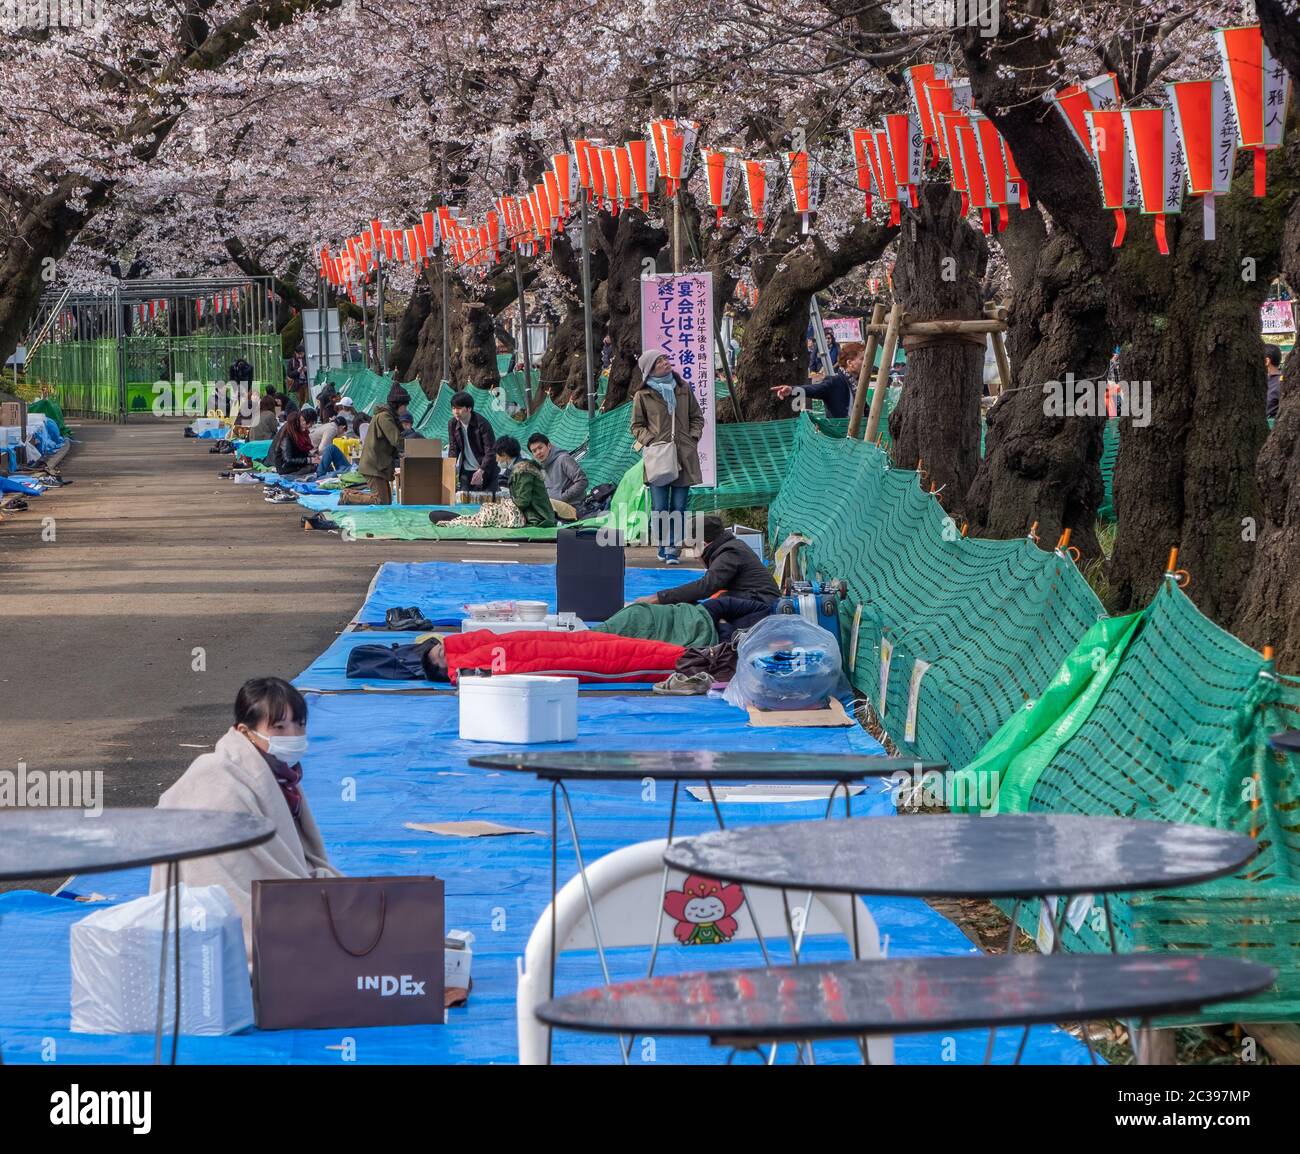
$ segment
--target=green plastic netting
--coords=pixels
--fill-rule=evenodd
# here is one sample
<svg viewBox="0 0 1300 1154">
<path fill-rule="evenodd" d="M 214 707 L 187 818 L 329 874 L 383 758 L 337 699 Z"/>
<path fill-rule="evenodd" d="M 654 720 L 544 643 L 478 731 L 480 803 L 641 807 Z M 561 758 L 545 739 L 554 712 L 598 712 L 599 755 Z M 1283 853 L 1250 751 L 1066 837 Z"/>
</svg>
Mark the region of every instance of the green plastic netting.
<svg viewBox="0 0 1300 1154">
<path fill-rule="evenodd" d="M 796 530 L 811 538 L 807 567 L 825 577 L 844 577 L 851 593 L 842 611 L 847 636 L 861 604 L 852 684 L 876 704 L 891 739 L 916 756 L 942 758 L 955 768 L 1000 774 L 999 811 L 1056 811 L 1205 824 L 1253 835 L 1261 850 L 1242 875 L 1184 889 L 1113 897 L 1108 904 L 1121 951 L 1182 949 L 1240 957 L 1274 966 L 1279 976 L 1269 992 L 1195 1016 L 1165 1022 L 1300 1019 L 1300 789 L 1293 760 L 1268 748 L 1268 734 L 1300 726 L 1300 682 L 1275 676 L 1263 657 L 1206 619 L 1170 580 L 1142 614 L 1104 620 L 1099 603 L 1068 559 L 1025 542 L 963 539 L 911 473 L 894 470 L 873 446 L 826 437 L 810 422 L 800 428 L 789 479 L 768 516 L 773 544 Z M 1097 951 L 1111 948 L 1104 910 L 1095 904 L 1077 931 L 1066 929 L 1065 948 Z M 1037 902 L 1023 908 L 1021 926 L 1032 935 L 1038 922 Z"/>
<path fill-rule="evenodd" d="M 997 541 L 962 538 L 935 498 L 922 491 L 914 472 L 890 468 L 886 455 L 872 444 L 827 436 L 810 420 L 800 426 L 787 480 L 769 513 L 769 532 L 775 545 L 793 531 L 809 537 L 808 570 L 847 581 L 850 596 L 843 605 L 850 633 L 855 607 L 863 607 L 851 680 L 880 709 L 881 668 L 887 668 L 883 722 L 900 748 L 959 767 L 970 761 L 1009 715 L 1041 691 L 1078 639 L 1104 610 L 1069 558 L 1043 550 L 1026 540 Z M 914 729 L 906 727 L 914 675 L 920 674 Z"/>
<path fill-rule="evenodd" d="M 1268 735 L 1300 725 L 1300 684 L 1275 675 L 1262 656 L 1204 617 L 1170 579 L 1156 595 L 1119 667 L 1084 722 L 1038 776 L 1027 808 L 1034 811 L 1077 812 L 1209 825 L 1255 836 L 1261 850 L 1241 875 L 1179 890 L 1144 893 L 1110 901 L 1121 949 L 1206 951 L 1273 965 L 1279 974 L 1271 989 L 1244 1002 L 1216 1006 L 1212 1012 L 1185 1021 L 1300 1019 L 1300 784 L 1292 758 L 1268 749 Z M 1066 933 L 1066 945 L 1075 949 L 1106 950 L 1107 940 L 1086 921 L 1078 934 Z"/>
</svg>

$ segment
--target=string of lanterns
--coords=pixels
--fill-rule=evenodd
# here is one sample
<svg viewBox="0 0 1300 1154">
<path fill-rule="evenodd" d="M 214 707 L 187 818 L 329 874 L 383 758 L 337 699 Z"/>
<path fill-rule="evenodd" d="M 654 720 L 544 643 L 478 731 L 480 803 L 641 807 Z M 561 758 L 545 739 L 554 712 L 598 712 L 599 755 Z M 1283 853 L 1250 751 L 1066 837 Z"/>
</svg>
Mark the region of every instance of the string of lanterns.
<svg viewBox="0 0 1300 1154">
<path fill-rule="evenodd" d="M 1167 83 L 1168 108 L 1121 107 L 1115 75 L 1110 72 L 1046 94 L 1093 165 L 1104 209 L 1115 214 L 1117 248 L 1126 236 L 1125 209 L 1136 208 L 1153 217 L 1158 251 L 1168 253 L 1166 216 L 1180 212 L 1185 190 L 1202 201 L 1206 239 L 1214 239 L 1214 199 L 1228 192 L 1238 149 L 1254 151 L 1255 196 L 1264 196 L 1266 154 L 1281 144 L 1290 77 L 1264 45 L 1259 25 L 1218 30 L 1215 34 L 1226 77 Z M 707 200 L 719 224 L 743 187 L 747 211 L 762 234 L 780 174 L 774 160 L 745 158 L 734 148 L 699 148 L 700 124 L 685 118 L 650 120 L 644 137 L 613 146 L 593 139 L 575 139 L 572 151 L 555 154 L 542 178 L 525 194 L 499 196 L 480 222 L 468 222 L 447 205 L 426 213 L 413 228 L 388 228 L 378 219 L 333 254 L 327 246 L 320 250 L 320 275 L 355 300 L 368 275 L 384 263 L 425 267 L 440 249 L 453 265 L 484 275 L 510 249 L 525 257 L 549 250 L 582 200 L 614 213 L 637 204 L 646 212 L 660 176 L 670 199 L 691 175 L 698 151 Z M 898 225 L 904 201 L 915 208 L 928 157 L 931 170 L 948 161 L 950 186 L 960 195 L 962 214 L 976 213 L 986 235 L 1007 228 L 1010 206 L 1029 207 L 1029 191 L 1011 150 L 991 120 L 974 108 L 970 84 L 945 64 L 922 64 L 905 70 L 912 110 L 883 116 L 881 126 L 849 129 L 852 165 L 866 220 L 883 201 L 890 225 Z M 787 199 L 805 234 L 820 205 L 827 167 L 807 149 L 783 154 Z"/>
</svg>

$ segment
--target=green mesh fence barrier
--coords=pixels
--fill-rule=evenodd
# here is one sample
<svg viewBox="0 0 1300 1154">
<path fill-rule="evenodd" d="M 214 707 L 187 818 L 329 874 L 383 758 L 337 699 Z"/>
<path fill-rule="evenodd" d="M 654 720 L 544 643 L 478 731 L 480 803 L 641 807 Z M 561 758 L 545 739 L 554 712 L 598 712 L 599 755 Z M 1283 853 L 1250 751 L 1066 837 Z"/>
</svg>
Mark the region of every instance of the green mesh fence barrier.
<svg viewBox="0 0 1300 1154">
<path fill-rule="evenodd" d="M 128 336 L 121 344 L 114 338 L 85 341 L 52 341 L 37 348 L 25 368 L 28 382 L 52 385 L 65 411 L 86 416 L 115 417 L 121 404 L 128 413 L 151 413 L 159 394 L 155 386 L 162 381 L 173 387 L 178 378 L 183 385 L 199 384 L 207 388 L 223 384 L 230 380 L 230 365 L 242 354 L 254 367 L 255 382 L 281 384 L 284 380 L 279 338 L 273 334 L 251 335 L 216 335 L 200 334 L 178 338 L 160 334 Z"/>
<path fill-rule="evenodd" d="M 800 424 L 787 478 L 769 512 L 769 529 L 774 544 L 793 531 L 809 536 L 808 569 L 848 582 L 849 598 L 844 604 L 850 629 L 856 605 L 863 607 L 851 682 L 880 709 L 881 668 L 887 669 L 882 719 L 892 738 L 904 750 L 961 766 L 970 761 L 1009 715 L 1042 689 L 1081 635 L 1103 612 L 1098 599 L 1066 556 L 1043 551 L 1027 540 L 995 541 L 962 538 L 935 498 L 921 490 L 914 472 L 890 469 L 886 455 L 872 444 L 830 437 L 809 419 Z M 914 729 L 906 727 L 914 677 L 920 676 Z"/>
<path fill-rule="evenodd" d="M 1019 777 L 997 795 L 1000 810 L 1071 812 L 1210 825 L 1253 835 L 1261 851 L 1238 876 L 1182 889 L 1109 898 L 1109 916 L 1119 950 L 1202 950 L 1269 964 L 1279 971 L 1273 988 L 1253 998 L 1166 1022 L 1300 1019 L 1300 786 L 1294 761 L 1268 748 L 1268 734 L 1300 726 L 1300 681 L 1276 677 L 1260 655 L 1206 619 L 1170 581 L 1138 617 L 1101 622 L 1101 607 L 1068 558 L 1021 541 L 963 539 L 911 473 L 892 469 L 874 446 L 827 437 L 810 421 L 799 427 L 788 479 L 768 516 L 773 543 L 795 530 L 809 536 L 808 567 L 823 576 L 845 578 L 850 594 L 842 612 L 850 632 L 856 606 L 862 606 L 851 680 L 875 704 L 893 741 L 916 756 L 943 758 L 956 770 L 971 762 Z M 1099 900 L 1077 931 L 1066 929 L 1065 948 L 1098 951 L 1111 948 L 1107 916 Z M 1027 702 L 1057 695 L 1058 719 L 1038 717 L 1021 745 L 1012 735 Z M 1037 902 L 1022 908 L 1021 926 L 1032 935 L 1038 923 Z M 1090 643 L 1103 659 L 1098 667 L 1084 650 Z"/>
<path fill-rule="evenodd" d="M 1106 421 L 1103 432 L 1103 450 L 1100 465 L 1104 486 L 1104 496 L 1102 505 L 1098 510 L 1098 518 L 1113 523 L 1116 519 L 1113 498 L 1113 473 L 1119 450 L 1119 426 L 1117 417 Z"/>
<path fill-rule="evenodd" d="M 498 437 L 506 435 L 515 437 L 525 449 L 528 436 L 540 431 L 559 447 L 574 452 L 588 441 L 588 423 L 587 410 L 573 406 L 558 407 L 547 396 L 536 413 L 523 420 L 516 419 L 526 411 L 518 408 L 513 416 L 507 405 L 509 401 L 508 392 L 496 393 L 470 386 L 465 389 L 474 399 L 476 411 L 486 418 Z M 418 428 L 426 436 L 445 439 L 451 416 L 451 398 L 457 390 L 444 386 L 430 406 Z"/>
<path fill-rule="evenodd" d="M 25 371 L 28 383 L 52 386 L 64 412 L 77 416 L 110 417 L 119 414 L 121 401 L 119 382 L 118 344 L 114 338 L 88 341 L 61 341 L 46 343 L 37 348 L 28 360 Z"/>
<path fill-rule="evenodd" d="M 1268 748 L 1268 734 L 1300 726 L 1300 683 L 1274 675 L 1262 656 L 1208 620 L 1170 580 L 1157 593 L 1124 657 L 1087 719 L 1040 773 L 1028 803 L 1030 811 L 1077 812 L 1209 825 L 1255 836 L 1260 851 L 1240 875 L 1178 890 L 1137 894 L 1109 901 L 1121 950 L 1197 950 L 1238 957 L 1274 966 L 1279 974 L 1271 990 L 1239 1003 L 1225 1004 L 1190 1020 L 1300 1020 L 1300 782 L 1295 761 Z M 1098 951 L 1109 948 L 1107 935 L 1086 920 L 1077 934 L 1066 930 L 1066 947 Z"/>
</svg>

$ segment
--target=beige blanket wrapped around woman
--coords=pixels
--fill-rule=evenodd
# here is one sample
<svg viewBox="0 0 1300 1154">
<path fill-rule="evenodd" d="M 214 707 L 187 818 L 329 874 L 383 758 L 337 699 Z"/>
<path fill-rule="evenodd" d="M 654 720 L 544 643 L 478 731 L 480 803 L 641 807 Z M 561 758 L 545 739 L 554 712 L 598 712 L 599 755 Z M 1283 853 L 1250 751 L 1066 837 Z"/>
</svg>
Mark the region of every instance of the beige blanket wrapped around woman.
<svg viewBox="0 0 1300 1154">
<path fill-rule="evenodd" d="M 275 836 L 261 845 L 218 855 L 185 861 L 180 864 L 180 880 L 190 886 L 222 885 L 242 919 L 245 944 L 251 958 L 251 889 L 252 881 L 341 876 L 330 862 L 304 792 L 296 822 L 271 770 L 256 747 L 233 726 L 217 743 L 214 752 L 198 757 L 173 786 L 161 795 L 158 808 L 200 809 L 253 814 L 270 818 L 276 826 Z M 153 867 L 150 893 L 162 892 L 166 883 L 165 866 Z"/>
</svg>

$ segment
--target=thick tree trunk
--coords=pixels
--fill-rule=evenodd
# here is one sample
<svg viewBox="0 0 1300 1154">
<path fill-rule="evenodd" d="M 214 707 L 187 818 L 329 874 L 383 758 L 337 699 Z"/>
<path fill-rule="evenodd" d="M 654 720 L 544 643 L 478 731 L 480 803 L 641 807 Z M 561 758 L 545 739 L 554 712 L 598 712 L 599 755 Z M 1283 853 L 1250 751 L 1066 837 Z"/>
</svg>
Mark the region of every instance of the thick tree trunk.
<svg viewBox="0 0 1300 1154">
<path fill-rule="evenodd" d="M 565 298 L 567 306 L 539 367 L 543 386 L 558 404 L 569 400 L 586 405 L 585 363 L 585 334 L 581 282 L 581 253 L 569 242 L 569 236 L 580 230 L 580 219 L 576 209 L 567 226 L 566 235 L 553 243 L 552 262 L 567 291 Z M 596 211 L 589 206 L 588 232 L 591 242 L 589 264 L 592 298 L 593 354 L 595 358 L 593 377 L 598 378 L 600 371 L 600 352 L 607 318 L 603 286 L 609 270 L 608 253 L 618 225 L 608 213 Z"/>
<path fill-rule="evenodd" d="M 758 303 L 745 325 L 745 339 L 736 370 L 736 385 L 748 421 L 790 417 L 791 402 L 778 400 L 772 389 L 783 384 L 797 389 L 806 383 L 808 368 L 806 340 L 810 298 L 854 268 L 878 258 L 898 230 L 866 221 L 858 222 L 833 251 L 816 235 L 801 236 L 797 217 L 787 212 L 778 224 L 768 252 L 754 261 L 755 278 L 759 288 Z"/>
<path fill-rule="evenodd" d="M 1053 544 L 1067 527 L 1085 559 L 1099 554 L 1094 518 L 1105 494 L 1100 470 L 1102 418 L 1052 416 L 1045 412 L 1043 382 L 1064 380 L 1067 371 L 1088 379 L 1104 379 L 1109 358 L 1110 338 L 1101 279 L 1092 275 L 1087 255 L 1071 235 L 1060 228 L 1048 234 L 1042 214 L 1035 209 L 1012 213 L 1009 228 L 1000 238 L 1012 269 L 1013 296 L 1006 339 L 1013 370 L 1012 387 L 987 414 L 985 455 L 964 506 L 974 535 L 1006 539 L 1024 535 L 1036 521 L 1040 539 Z"/>
<path fill-rule="evenodd" d="M 641 379 L 636 360 L 642 351 L 641 330 L 641 279 L 647 259 L 653 259 L 668 241 L 668 234 L 638 209 L 625 209 L 619 214 L 618 225 L 608 257 L 608 274 L 605 283 L 605 315 L 613 352 L 604 407 L 610 409 L 622 403 L 630 393 L 633 383 Z"/>
<path fill-rule="evenodd" d="M 922 460 L 929 480 L 940 488 L 942 504 L 951 513 L 961 512 L 980 462 L 980 402 L 986 338 L 979 335 L 976 340 L 928 337 L 911 338 L 903 343 L 908 356 L 907 384 L 889 422 L 894 461 L 902 468 L 914 468 Z M 962 216 L 960 195 L 932 182 L 922 186 L 917 209 L 905 209 L 893 274 L 894 298 L 911 321 L 972 320 L 982 317 L 981 283 L 988 262 L 988 246 L 982 234 Z"/>
<path fill-rule="evenodd" d="M 1151 392 L 1149 423 L 1128 419 L 1121 422 L 1121 451 L 1113 477 L 1119 533 L 1109 572 L 1113 609 L 1144 605 L 1162 578 L 1170 546 L 1180 547 L 1180 565 L 1193 575 L 1189 593 L 1202 611 L 1220 623 L 1231 623 L 1254 558 L 1255 544 L 1244 529 L 1259 522 L 1261 511 L 1255 461 L 1268 433 L 1265 415 L 1266 389 L 1259 310 L 1278 265 L 1286 211 L 1300 188 L 1300 151 L 1293 143 L 1270 162 L 1268 199 L 1254 199 L 1249 161 L 1243 158 L 1232 192 L 1220 201 L 1216 242 L 1203 241 L 1199 206 L 1190 203 L 1176 225 L 1171 219 L 1171 256 L 1159 256 L 1143 221 L 1124 247 L 1107 282 L 1111 325 L 1122 336 L 1121 375 L 1130 387 Z"/>
<path fill-rule="evenodd" d="M 1284 385 L 1275 425 L 1256 461 L 1256 477 L 1261 499 L 1262 523 L 1257 527 L 1254 562 L 1239 601 L 1234 627 L 1243 638 L 1257 647 L 1273 645 L 1279 671 L 1300 675 L 1300 581 L 1296 580 L 1295 567 L 1300 556 L 1300 345 L 1295 346 L 1283 364 Z M 1258 0 L 1257 7 L 1266 43 L 1292 76 L 1293 93 L 1300 90 L 1300 28 L 1277 0 Z M 1300 283 L 1300 195 L 1289 208 L 1281 241 L 1281 268 L 1293 290 Z M 1284 145 L 1287 169 L 1300 170 L 1295 154 L 1300 147 L 1293 111 L 1291 130 Z M 1277 195 L 1278 162 L 1270 159 L 1270 195 Z"/>
<path fill-rule="evenodd" d="M 486 389 L 495 387 L 500 380 L 496 359 L 496 317 L 517 303 L 517 284 L 510 258 L 485 280 L 467 286 L 456 276 L 451 277 L 448 295 L 448 332 L 450 339 L 449 380 L 456 389 L 469 384 Z M 425 273 L 424 278 L 411 297 L 398 324 L 392 369 L 397 379 L 418 379 L 427 395 L 434 396 L 443 371 L 442 273 L 435 261 Z M 523 274 L 525 289 L 536 277 L 536 270 L 529 268 Z"/>
<path fill-rule="evenodd" d="M 1092 167 L 1056 113 L 1035 97 L 1058 83 L 1055 44 L 1005 27 L 999 38 L 970 37 L 964 47 L 976 105 L 992 118 L 1011 148 L 1031 194 L 1053 220 L 1051 231 L 1037 207 L 1009 209 L 1009 227 L 999 238 L 1011 272 L 1012 293 L 1007 340 L 1013 387 L 988 413 L 985 455 L 966 500 L 972 534 L 1002 538 L 1022 536 L 1037 522 L 1040 539 L 1052 545 L 1067 527 L 1085 560 L 1100 553 L 1094 518 L 1105 492 L 1100 473 L 1102 419 L 1093 417 L 1055 415 L 1045 404 L 1044 386 L 1055 381 L 1103 378 L 1114 342 L 1107 320 L 1104 277 L 1112 259 L 1110 216 L 1100 209 Z"/>
</svg>

